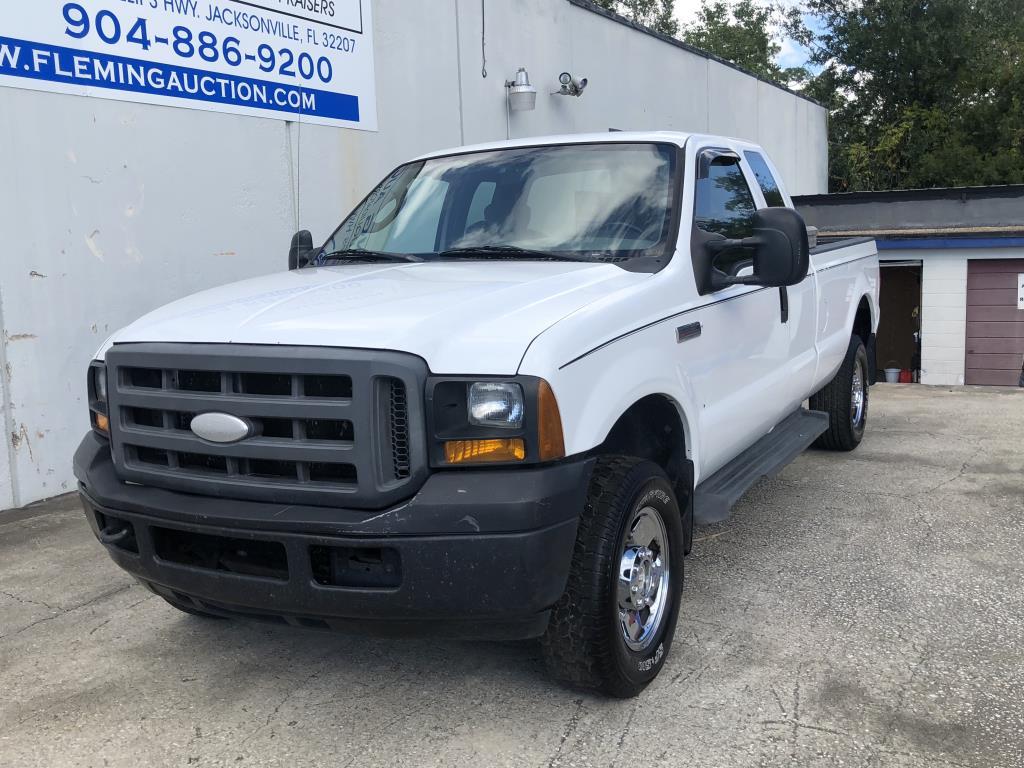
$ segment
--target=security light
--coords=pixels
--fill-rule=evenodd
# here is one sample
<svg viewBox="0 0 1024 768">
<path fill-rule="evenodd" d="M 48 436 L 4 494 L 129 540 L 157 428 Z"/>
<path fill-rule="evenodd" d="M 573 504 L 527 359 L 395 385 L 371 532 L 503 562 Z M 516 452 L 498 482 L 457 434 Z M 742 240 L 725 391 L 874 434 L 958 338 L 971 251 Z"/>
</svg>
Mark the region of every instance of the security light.
<svg viewBox="0 0 1024 768">
<path fill-rule="evenodd" d="M 560 90 L 553 92 L 553 95 L 575 96 L 577 97 L 581 96 L 588 83 L 588 78 L 575 78 L 570 72 L 562 72 L 559 76 Z"/>
<path fill-rule="evenodd" d="M 524 67 L 519 67 L 514 80 L 506 81 L 508 107 L 510 111 L 530 111 L 535 109 L 537 92 L 535 87 L 530 84 L 528 73 Z"/>
</svg>

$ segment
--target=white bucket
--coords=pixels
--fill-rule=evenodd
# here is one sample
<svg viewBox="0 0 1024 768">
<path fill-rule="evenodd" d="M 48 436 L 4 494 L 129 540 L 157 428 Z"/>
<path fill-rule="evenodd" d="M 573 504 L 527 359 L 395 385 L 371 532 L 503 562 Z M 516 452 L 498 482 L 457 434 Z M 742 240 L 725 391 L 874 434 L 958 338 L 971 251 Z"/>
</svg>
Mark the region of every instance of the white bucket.
<svg viewBox="0 0 1024 768">
<path fill-rule="evenodd" d="M 886 383 L 898 383 L 899 381 L 900 368 L 884 368 Z"/>
</svg>

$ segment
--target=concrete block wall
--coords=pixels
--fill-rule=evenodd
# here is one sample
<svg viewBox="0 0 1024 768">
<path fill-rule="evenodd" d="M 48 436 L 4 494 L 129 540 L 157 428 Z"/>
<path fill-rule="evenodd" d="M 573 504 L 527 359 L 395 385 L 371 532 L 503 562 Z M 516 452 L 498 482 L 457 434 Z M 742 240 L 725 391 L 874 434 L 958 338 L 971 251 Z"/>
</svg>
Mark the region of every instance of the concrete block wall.
<svg viewBox="0 0 1024 768">
<path fill-rule="evenodd" d="M 922 345 L 921 380 L 923 384 L 946 385 L 962 385 L 964 381 L 966 330 L 966 298 L 967 260 L 961 251 L 929 252 L 923 261 L 921 311 Z"/>
</svg>

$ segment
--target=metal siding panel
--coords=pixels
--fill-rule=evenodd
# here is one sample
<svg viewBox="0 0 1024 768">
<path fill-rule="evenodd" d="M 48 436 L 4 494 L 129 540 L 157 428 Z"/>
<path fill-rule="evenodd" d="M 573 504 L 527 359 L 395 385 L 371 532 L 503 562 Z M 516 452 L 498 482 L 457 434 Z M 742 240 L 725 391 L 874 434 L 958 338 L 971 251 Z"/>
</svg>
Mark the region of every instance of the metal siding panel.
<svg viewBox="0 0 1024 768">
<path fill-rule="evenodd" d="M 1016 371 L 1019 375 L 1022 365 L 1022 356 L 1018 354 L 1006 353 L 1008 354 L 978 354 L 968 353 L 966 357 L 968 370 L 976 369 L 1003 370 L 1011 370 Z"/>
<path fill-rule="evenodd" d="M 1013 353 L 1024 356 L 1024 336 L 1013 338 L 972 338 L 967 343 L 966 350 L 967 354 L 986 354 Z"/>
<path fill-rule="evenodd" d="M 1017 300 L 1017 292 L 1015 287 L 1003 289 L 967 289 L 967 303 L 971 306 L 1016 306 Z"/>
<path fill-rule="evenodd" d="M 1024 259 L 1003 259 L 999 260 L 972 260 L 968 261 L 966 352 L 966 384 L 1018 386 L 1024 361 L 1024 312 L 1017 308 L 1017 288 L 1018 274 L 1024 270 Z"/>
<path fill-rule="evenodd" d="M 968 290 L 981 289 L 997 289 L 1016 288 L 1017 272 L 1013 271 L 982 273 L 973 271 L 969 272 L 967 286 Z"/>
<path fill-rule="evenodd" d="M 995 259 L 991 260 L 981 259 L 977 260 L 973 259 L 968 262 L 968 274 L 980 274 L 1003 273 L 1016 273 L 1024 271 L 1024 259 Z"/>
<path fill-rule="evenodd" d="M 1018 386 L 1019 383 L 1020 371 L 987 370 L 983 369 L 968 370 L 968 375 L 965 383 L 971 385 L 1002 386 Z"/>
<path fill-rule="evenodd" d="M 997 306 L 970 305 L 967 310 L 967 321 L 1007 322 L 1013 323 L 1024 319 L 1024 312 L 1016 307 L 1003 305 Z"/>
<path fill-rule="evenodd" d="M 1024 337 L 1024 323 L 972 322 L 967 323 L 967 339 L 980 338 L 998 339 L 1005 338 L 1017 338 Z"/>
</svg>

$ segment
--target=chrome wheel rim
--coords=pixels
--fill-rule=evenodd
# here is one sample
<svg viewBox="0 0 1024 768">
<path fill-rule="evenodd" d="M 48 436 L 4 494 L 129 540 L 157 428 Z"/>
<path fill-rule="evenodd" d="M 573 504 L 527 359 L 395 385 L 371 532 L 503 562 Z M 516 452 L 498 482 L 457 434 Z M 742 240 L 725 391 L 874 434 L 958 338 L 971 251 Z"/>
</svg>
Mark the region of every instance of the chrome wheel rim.
<svg viewBox="0 0 1024 768">
<path fill-rule="evenodd" d="M 863 417 L 866 396 L 865 387 L 865 378 L 861 363 L 857 361 L 854 368 L 851 392 L 851 423 L 854 427 L 858 427 Z"/>
<path fill-rule="evenodd" d="M 634 513 L 627 529 L 621 555 L 618 582 L 618 610 L 621 633 L 627 647 L 634 651 L 642 651 L 651 645 L 666 615 L 670 593 L 669 545 L 667 531 L 659 513 L 653 507 L 644 507 Z"/>
</svg>

